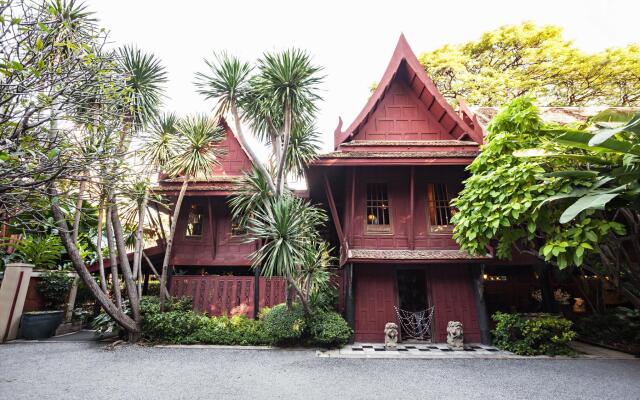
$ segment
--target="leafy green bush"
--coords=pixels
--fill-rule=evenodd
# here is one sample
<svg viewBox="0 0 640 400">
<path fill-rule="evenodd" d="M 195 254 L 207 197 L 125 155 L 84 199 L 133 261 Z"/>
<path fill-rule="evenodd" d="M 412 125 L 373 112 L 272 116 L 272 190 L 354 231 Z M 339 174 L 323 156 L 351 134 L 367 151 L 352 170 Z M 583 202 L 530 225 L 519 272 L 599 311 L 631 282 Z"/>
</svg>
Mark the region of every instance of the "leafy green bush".
<svg viewBox="0 0 640 400">
<path fill-rule="evenodd" d="M 14 243 L 4 241 L 3 246 L 11 246 L 15 248 L 15 256 L 19 258 L 22 262 L 34 264 L 38 268 L 54 268 L 61 258 L 64 248 L 58 235 L 49 234 L 45 236 L 24 235 L 23 238 Z"/>
<path fill-rule="evenodd" d="M 301 338 L 305 330 L 306 322 L 304 312 L 301 307 L 296 305 L 289 310 L 285 304 L 280 304 L 273 307 L 264 320 L 264 324 L 266 332 L 275 344 L 290 344 Z"/>
<path fill-rule="evenodd" d="M 218 317 L 202 318 L 200 327 L 190 338 L 195 342 L 200 343 L 226 345 L 266 345 L 271 343 L 271 339 L 266 333 L 263 321 L 250 319 L 242 315 L 237 315 L 232 317 L 222 316 Z"/>
<path fill-rule="evenodd" d="M 574 351 L 566 344 L 576 336 L 575 332 L 571 330 L 572 322 L 564 318 L 548 314 L 538 314 L 534 316 L 497 312 L 491 317 L 497 324 L 493 332 L 495 345 L 500 348 L 521 355 L 573 355 Z"/>
<path fill-rule="evenodd" d="M 45 271 L 40 277 L 37 286 L 38 290 L 44 301 L 46 309 L 56 310 L 61 309 L 65 302 L 73 277 L 69 276 L 66 272 Z"/>
<path fill-rule="evenodd" d="M 192 338 L 193 333 L 197 331 L 201 324 L 201 320 L 206 317 L 195 313 L 191 311 L 186 312 L 182 311 L 169 311 L 162 313 L 149 313 L 144 316 L 143 327 L 143 337 L 152 341 L 166 341 L 176 343 L 183 343 L 187 344 L 196 342 Z"/>
<path fill-rule="evenodd" d="M 347 343 L 353 332 L 347 323 L 340 314 L 332 311 L 322 312 L 309 319 L 309 332 L 313 343 L 325 347 L 336 347 L 341 346 Z"/>
</svg>

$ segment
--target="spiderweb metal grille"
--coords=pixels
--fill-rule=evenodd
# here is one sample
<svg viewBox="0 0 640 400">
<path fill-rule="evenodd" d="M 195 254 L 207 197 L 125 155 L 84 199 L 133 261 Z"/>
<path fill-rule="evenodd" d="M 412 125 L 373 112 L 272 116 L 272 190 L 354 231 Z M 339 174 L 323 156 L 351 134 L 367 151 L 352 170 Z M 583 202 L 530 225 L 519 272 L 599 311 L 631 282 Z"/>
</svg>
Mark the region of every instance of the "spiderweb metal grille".
<svg viewBox="0 0 640 400">
<path fill-rule="evenodd" d="M 433 306 L 425 310 L 416 312 L 403 310 L 397 307 L 394 307 L 399 321 L 402 327 L 402 330 L 409 338 L 421 340 L 426 340 L 431 339 L 431 328 L 434 310 L 434 306 Z"/>
</svg>

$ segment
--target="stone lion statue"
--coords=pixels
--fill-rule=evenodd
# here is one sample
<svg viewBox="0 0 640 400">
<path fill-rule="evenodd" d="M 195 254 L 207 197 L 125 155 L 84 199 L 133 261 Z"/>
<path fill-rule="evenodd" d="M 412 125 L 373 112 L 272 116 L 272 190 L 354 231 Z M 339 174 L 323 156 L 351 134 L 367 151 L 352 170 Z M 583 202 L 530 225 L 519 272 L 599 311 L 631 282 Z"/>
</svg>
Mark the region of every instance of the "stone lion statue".
<svg viewBox="0 0 640 400">
<path fill-rule="evenodd" d="M 398 325 L 392 322 L 387 322 L 384 329 L 385 339 L 385 348 L 396 348 L 398 339 Z"/>
<path fill-rule="evenodd" d="M 450 349 L 455 350 L 463 350 L 463 326 L 461 322 L 457 321 L 449 321 L 447 327 L 447 344 Z"/>
</svg>

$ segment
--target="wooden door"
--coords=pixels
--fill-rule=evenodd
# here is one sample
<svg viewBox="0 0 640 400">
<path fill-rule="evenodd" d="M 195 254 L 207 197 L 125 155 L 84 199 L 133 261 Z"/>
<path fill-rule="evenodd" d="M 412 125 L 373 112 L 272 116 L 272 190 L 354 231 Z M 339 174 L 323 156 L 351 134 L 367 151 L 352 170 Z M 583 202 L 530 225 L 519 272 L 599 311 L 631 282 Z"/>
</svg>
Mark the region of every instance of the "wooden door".
<svg viewBox="0 0 640 400">
<path fill-rule="evenodd" d="M 354 269 L 355 321 L 355 340 L 361 342 L 384 342 L 384 327 L 387 322 L 396 322 L 394 306 L 396 298 L 395 289 L 395 269 L 390 266 L 357 265 Z"/>
</svg>

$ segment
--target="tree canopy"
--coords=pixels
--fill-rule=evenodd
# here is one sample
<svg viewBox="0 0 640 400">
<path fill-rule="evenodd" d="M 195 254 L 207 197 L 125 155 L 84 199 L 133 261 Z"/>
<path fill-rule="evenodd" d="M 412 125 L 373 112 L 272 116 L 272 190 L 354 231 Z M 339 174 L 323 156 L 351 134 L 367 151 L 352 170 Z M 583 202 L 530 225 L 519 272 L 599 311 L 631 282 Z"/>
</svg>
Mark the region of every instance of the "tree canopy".
<svg viewBox="0 0 640 400">
<path fill-rule="evenodd" d="M 472 174 L 465 182 L 464 188 L 453 202 L 456 208 L 454 238 L 462 248 L 474 254 L 485 254 L 491 247 L 499 258 L 510 258 L 514 250 L 533 255 L 562 269 L 572 266 L 583 267 L 595 273 L 605 274 L 621 287 L 631 284 L 631 288 L 640 288 L 640 252 L 636 252 L 638 240 L 638 181 L 636 139 L 637 126 L 640 120 L 636 118 L 627 125 L 616 129 L 603 130 L 593 133 L 584 129 L 545 125 L 540 120 L 537 109 L 530 98 L 520 98 L 513 101 L 496 116 L 488 126 L 488 134 L 481 153 L 467 169 Z M 637 289 L 632 289 L 626 294 L 633 299 L 637 298 Z"/>
<path fill-rule="evenodd" d="M 481 106 L 500 106 L 520 96 L 526 95 L 536 97 L 540 106 L 582 106 L 600 104 L 615 106 L 640 106 L 640 44 L 631 44 L 625 47 L 607 49 L 597 53 L 587 53 L 579 49 L 570 41 L 563 38 L 561 28 L 557 26 L 537 26 L 530 22 L 519 25 L 503 26 L 496 30 L 484 33 L 478 40 L 456 45 L 446 45 L 436 50 L 423 53 L 419 58 L 425 69 L 444 96 L 453 103 L 459 95 L 469 104 Z"/>
</svg>

